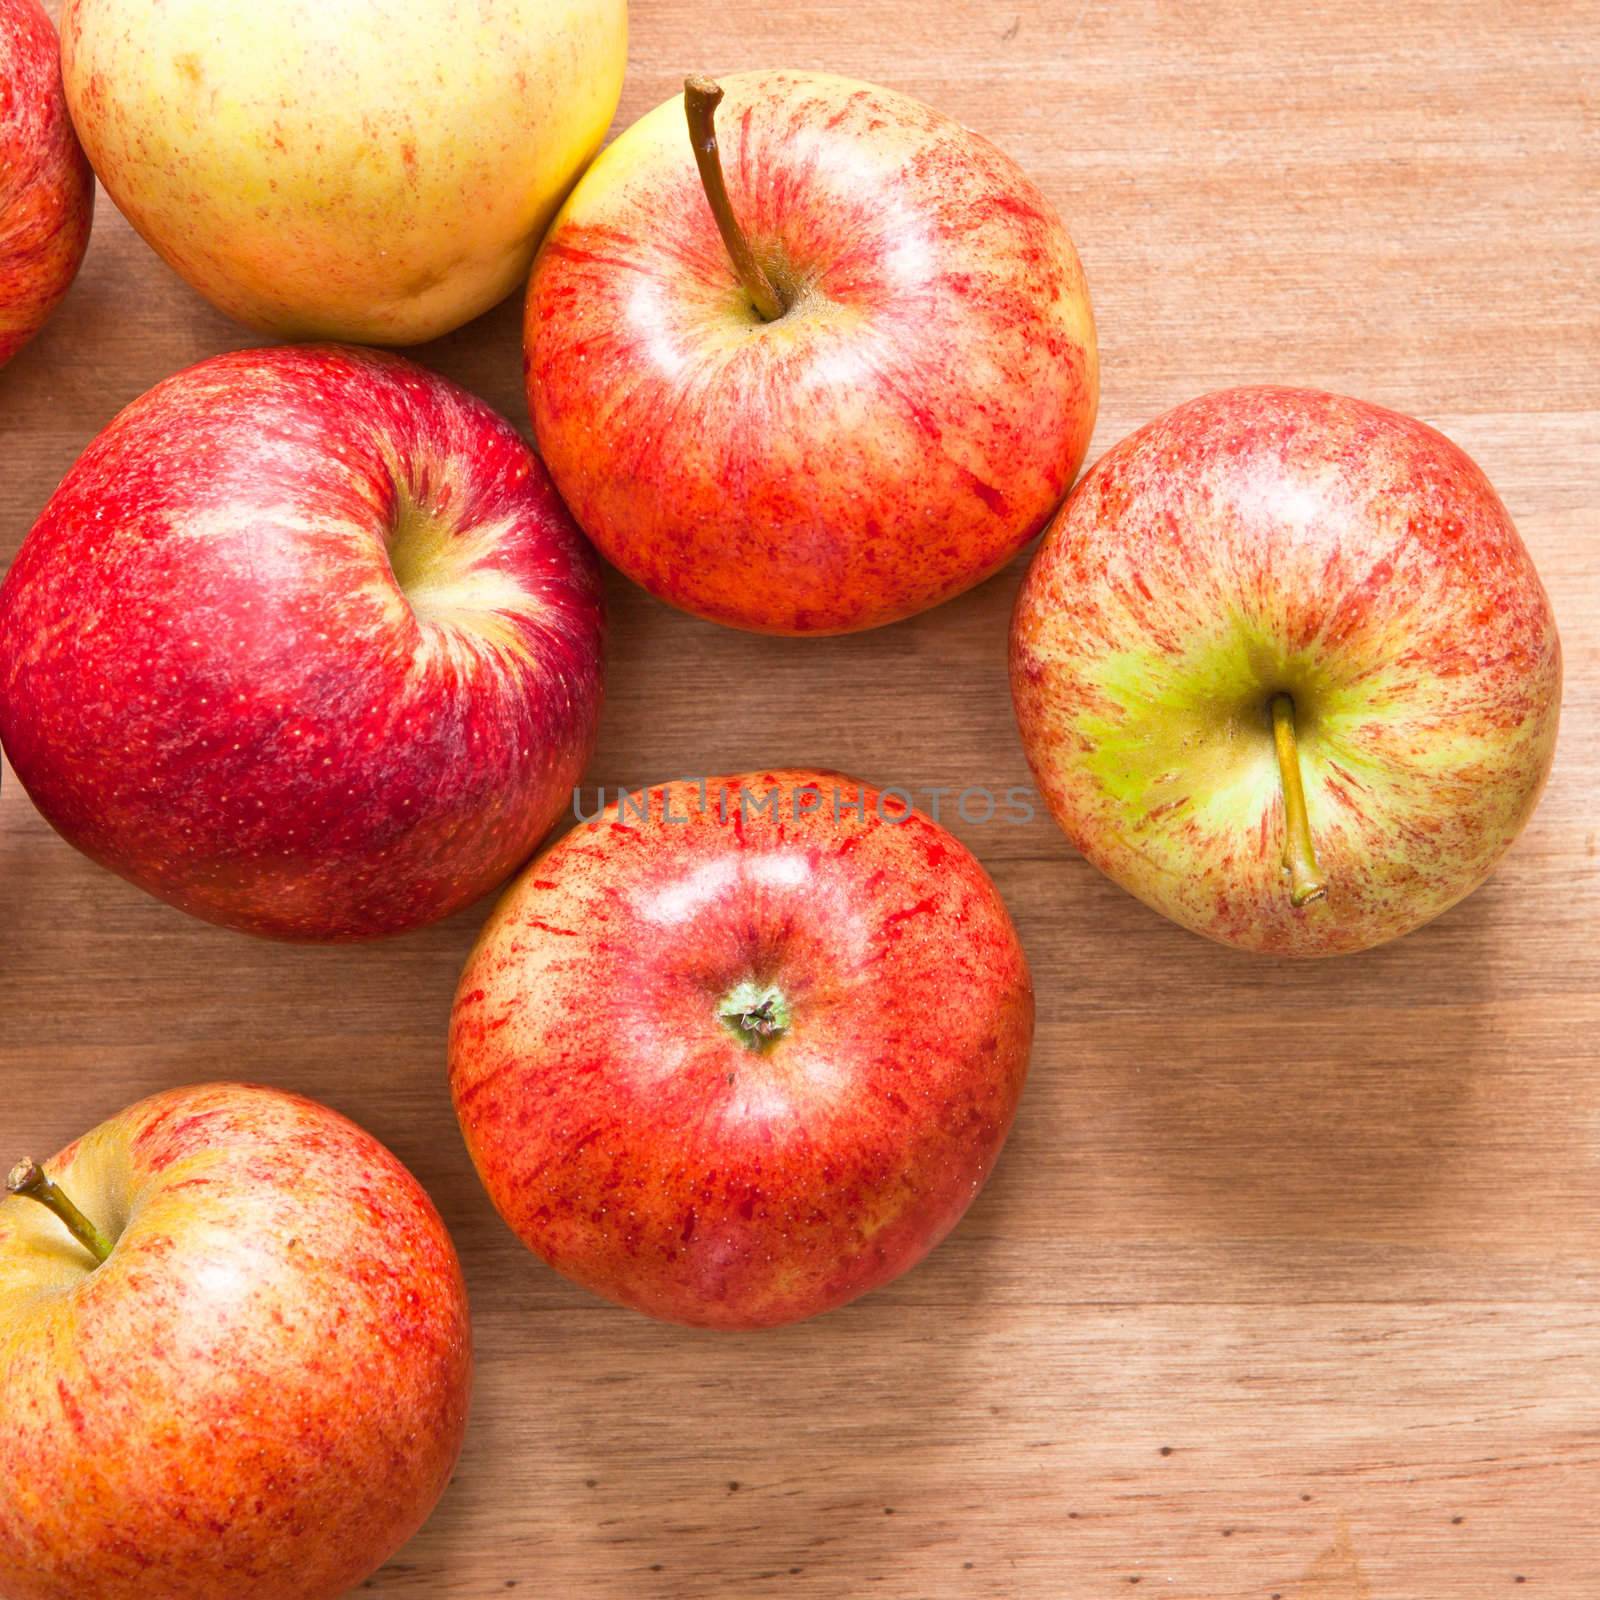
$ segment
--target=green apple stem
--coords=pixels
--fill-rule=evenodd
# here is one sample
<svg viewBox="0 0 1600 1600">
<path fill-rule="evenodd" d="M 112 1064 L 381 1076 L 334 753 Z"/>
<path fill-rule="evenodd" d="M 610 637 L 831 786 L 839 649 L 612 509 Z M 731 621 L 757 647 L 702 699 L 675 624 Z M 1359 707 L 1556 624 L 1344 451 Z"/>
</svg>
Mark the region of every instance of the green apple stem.
<svg viewBox="0 0 1600 1600">
<path fill-rule="evenodd" d="M 1279 693 L 1272 698 L 1271 705 L 1274 739 L 1284 799 L 1285 829 L 1284 865 L 1290 876 L 1292 905 L 1298 908 L 1327 895 L 1327 886 L 1317 863 L 1304 792 L 1298 751 L 1294 703 L 1290 695 Z"/>
<path fill-rule="evenodd" d="M 791 1013 L 785 996 L 776 985 L 764 986 L 748 980 L 737 985 L 718 1006 L 718 1015 L 724 1026 L 750 1051 L 764 1051 L 776 1043 L 790 1027 Z"/>
<path fill-rule="evenodd" d="M 734 212 L 726 186 L 715 129 L 715 112 L 725 92 L 714 80 L 698 75 L 686 78 L 684 88 L 686 114 L 701 181 L 712 212 L 739 279 L 760 316 L 768 322 L 780 318 L 788 308 L 781 294 L 762 268 Z"/>
<path fill-rule="evenodd" d="M 39 1165 L 30 1159 L 20 1162 L 10 1173 L 6 1187 L 10 1194 L 31 1199 L 46 1207 L 61 1221 L 75 1239 L 100 1262 L 107 1261 L 112 1251 L 112 1243 L 106 1236 L 45 1173 Z"/>
</svg>

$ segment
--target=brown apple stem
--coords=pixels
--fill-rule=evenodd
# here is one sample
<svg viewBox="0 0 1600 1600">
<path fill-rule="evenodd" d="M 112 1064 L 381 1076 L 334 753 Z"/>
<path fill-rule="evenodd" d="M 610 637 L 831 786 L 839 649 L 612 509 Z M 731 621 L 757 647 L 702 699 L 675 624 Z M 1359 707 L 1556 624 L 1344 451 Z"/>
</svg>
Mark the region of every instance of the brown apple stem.
<svg viewBox="0 0 1600 1600">
<path fill-rule="evenodd" d="M 714 80 L 698 75 L 686 78 L 684 88 L 686 114 L 701 181 L 712 212 L 739 279 L 760 316 L 767 321 L 777 320 L 788 308 L 782 296 L 762 268 L 732 208 L 721 163 L 715 128 L 715 113 L 725 91 Z"/>
<path fill-rule="evenodd" d="M 1274 739 L 1284 799 L 1285 827 L 1284 865 L 1290 876 L 1292 905 L 1298 908 L 1327 895 L 1327 885 L 1318 867 L 1304 793 L 1297 743 L 1294 702 L 1289 695 L 1279 693 L 1272 698 L 1271 705 Z"/>
<path fill-rule="evenodd" d="M 45 1173 L 37 1163 L 30 1159 L 19 1163 L 10 1173 L 6 1187 L 10 1194 L 31 1199 L 46 1207 L 61 1221 L 75 1239 L 100 1262 L 107 1261 L 112 1251 L 112 1243 L 106 1236 Z"/>
</svg>

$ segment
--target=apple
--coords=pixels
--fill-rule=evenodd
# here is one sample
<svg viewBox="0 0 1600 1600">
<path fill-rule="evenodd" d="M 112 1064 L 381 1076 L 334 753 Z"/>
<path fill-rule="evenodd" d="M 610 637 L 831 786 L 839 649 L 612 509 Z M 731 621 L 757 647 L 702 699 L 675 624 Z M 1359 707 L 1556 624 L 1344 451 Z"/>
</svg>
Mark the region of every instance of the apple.
<svg viewBox="0 0 1600 1600">
<path fill-rule="evenodd" d="M 90 857 L 197 917 L 285 940 L 349 940 L 397 933 L 446 915 L 493 888 L 525 860 L 565 806 L 594 741 L 601 693 L 602 602 L 596 563 L 529 449 L 509 425 L 465 391 L 401 358 L 336 346 L 249 351 L 214 357 L 162 383 L 119 415 L 65 477 L 0 586 L 0 742 L 45 819 Z"/>
<path fill-rule="evenodd" d="M 365 1579 L 418 1529 L 445 1490 L 461 1448 L 471 1387 L 470 1321 L 462 1276 L 447 1230 L 415 1178 L 377 1141 L 326 1107 L 274 1090 L 217 1083 L 167 1092 L 136 1104 L 72 1144 L 44 1167 L 20 1162 L 0 1207 L 0 1595 L 16 1600 L 332 1600 Z"/>
<path fill-rule="evenodd" d="M 139 232 L 192 286 L 230 316 L 280 336 L 410 345 L 442 335 L 487 310 L 523 282 L 540 236 L 568 189 L 598 148 L 618 103 L 626 58 L 627 0 L 495 0 L 495 4 L 429 0 L 375 6 L 368 0 L 283 0 L 219 8 L 213 0 L 65 0 L 62 17 L 63 66 L 73 120 L 104 187 Z"/>
<path fill-rule="evenodd" d="M 1528 553 L 1485 475 L 1462 450 L 1424 423 L 1362 401 L 1287 387 L 1224 390 L 1178 407 L 1121 441 L 1087 473 L 1037 551 L 1016 602 L 1011 641 L 1011 682 L 1023 743 L 1046 800 L 1073 845 L 1115 881 L 1182 926 L 1248 950 L 1303 957 L 1361 950 L 1409 932 L 1458 902 L 1486 877 L 1531 815 L 1552 761 L 1559 711 L 1562 657 L 1551 607 Z"/>
<path fill-rule="evenodd" d="M 0 0 L 0 367 L 41 328 L 73 283 L 87 248 L 93 213 L 93 174 L 73 132 L 62 87 L 57 36 L 47 13 L 36 0 Z"/>
<path fill-rule="evenodd" d="M 542 853 L 501 900 L 464 969 L 451 1016 L 450 1088 L 468 1147 L 488 1192 L 507 1223 L 547 1263 L 596 1294 L 666 1320 L 727 1330 L 785 1324 L 841 1305 L 910 1269 L 957 1224 L 990 1173 L 1012 1122 L 1028 1068 L 1034 1000 L 1022 946 L 996 888 L 970 852 L 898 796 L 832 773 L 780 771 L 663 785 L 622 800 Z"/>
<path fill-rule="evenodd" d="M 1095 333 L 1080 262 L 1059 216 L 1018 167 L 984 139 L 921 103 L 891 90 L 811 72 L 765 71 L 729 77 L 722 117 L 731 157 L 723 171 L 713 119 L 724 88 L 701 78 L 627 130 L 591 166 L 552 226 L 531 275 L 525 325 L 526 386 L 539 447 L 563 496 L 602 554 L 661 600 L 723 624 L 775 634 L 835 634 L 889 623 L 948 600 L 996 571 L 1041 529 L 1068 489 L 1090 441 L 1099 394 Z"/>
</svg>

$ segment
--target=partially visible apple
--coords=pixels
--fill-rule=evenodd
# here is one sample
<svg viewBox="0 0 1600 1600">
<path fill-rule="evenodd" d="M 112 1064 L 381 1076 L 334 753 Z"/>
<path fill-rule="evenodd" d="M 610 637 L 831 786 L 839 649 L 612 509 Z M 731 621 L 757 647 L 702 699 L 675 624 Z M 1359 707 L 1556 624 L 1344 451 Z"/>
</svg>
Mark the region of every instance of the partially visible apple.
<svg viewBox="0 0 1600 1600">
<path fill-rule="evenodd" d="M 73 119 L 100 179 L 140 234 L 198 291 L 235 318 L 281 336 L 411 345 L 446 333 L 497 303 L 524 281 L 539 238 L 572 183 L 598 148 L 619 100 L 626 55 L 627 0 L 413 0 L 376 6 L 371 0 L 281 0 L 220 6 L 213 0 L 66 0 L 62 15 L 63 65 Z"/>
<path fill-rule="evenodd" d="M 1026 961 L 1005 905 L 982 867 L 952 836 L 889 792 L 829 772 L 781 771 L 663 786 L 632 797 L 550 847 L 507 893 L 486 926 L 459 984 L 450 1037 L 450 1084 L 467 1143 L 490 1196 L 512 1229 L 547 1262 L 593 1292 L 658 1317 L 715 1328 L 753 1328 L 794 1321 L 841 1305 L 911 1268 L 957 1224 L 990 1173 L 1012 1121 L 1027 1072 L 1034 1002 Z"/>
<path fill-rule="evenodd" d="M 1171 411 L 1118 444 L 1087 473 L 1033 559 L 1013 616 L 1011 679 L 1024 746 L 1049 804 L 1070 839 L 1091 862 L 1156 909 L 1196 932 L 1252 950 L 1308 957 L 1362 949 L 1406 933 L 1455 904 L 1483 880 L 1531 815 L 1553 759 L 1561 689 L 1561 654 L 1552 610 L 1529 555 L 1491 484 L 1462 450 L 1424 423 L 1360 401 L 1281 387 L 1219 391 Z"/>
<path fill-rule="evenodd" d="M 0 1214 L 0 1595 L 15 1600 L 333 1600 L 366 1578 L 418 1529 L 445 1490 L 461 1447 L 470 1396 L 471 1347 L 465 1287 L 448 1232 L 416 1180 L 374 1139 L 326 1107 L 273 1090 L 221 1084 L 172 1091 L 138 1103 L 74 1143 L 45 1165 L 18 1164 Z"/>
<path fill-rule="evenodd" d="M 94 185 L 92 172 L 75 136 L 63 93 L 57 36 L 49 17 L 37 0 L 0 0 L 0 367 L 42 327 L 73 282 L 86 251 L 93 215 Z"/>
<path fill-rule="evenodd" d="M 575 517 L 608 559 L 662 600 L 723 624 L 778 634 L 828 634 L 873 627 L 940 604 L 996 571 L 1039 531 L 1067 491 L 1087 449 L 1098 401 L 1095 327 L 1077 254 L 1055 210 L 1011 159 L 952 119 L 892 90 L 815 73 L 767 71 L 729 77 L 721 117 L 729 159 L 724 173 L 712 120 L 723 90 L 692 78 L 683 104 L 669 101 L 631 127 L 588 170 L 552 227 L 531 276 L 525 331 L 527 388 L 540 450 Z"/>
<path fill-rule="evenodd" d="M 121 413 L 69 472 L 0 585 L 0 741 L 41 813 L 72 843 L 99 862 L 195 915 L 246 931 L 292 939 L 347 940 L 400 932 L 445 915 L 492 889 L 528 856 L 565 806 L 595 738 L 601 690 L 602 603 L 596 563 L 531 452 L 508 424 L 468 393 L 400 358 L 334 346 L 225 354 L 169 379 Z"/>
</svg>

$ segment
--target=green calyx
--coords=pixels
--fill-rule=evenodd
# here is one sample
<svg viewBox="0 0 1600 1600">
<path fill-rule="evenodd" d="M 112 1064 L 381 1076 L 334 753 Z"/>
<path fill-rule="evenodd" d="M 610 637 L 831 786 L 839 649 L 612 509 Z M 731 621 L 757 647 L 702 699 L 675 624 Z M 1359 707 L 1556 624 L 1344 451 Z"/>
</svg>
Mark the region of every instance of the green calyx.
<svg viewBox="0 0 1600 1600">
<path fill-rule="evenodd" d="M 759 1052 L 771 1049 L 788 1030 L 791 1023 L 791 1012 L 783 992 L 775 985 L 763 985 L 747 980 L 735 987 L 719 1004 L 717 1014 L 724 1027 L 748 1050 Z"/>
</svg>

